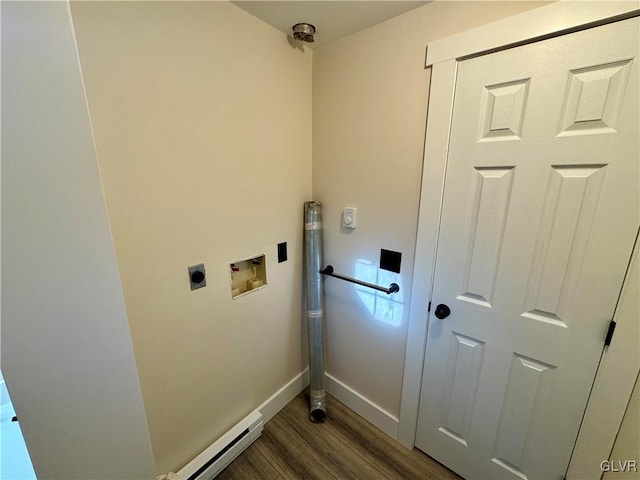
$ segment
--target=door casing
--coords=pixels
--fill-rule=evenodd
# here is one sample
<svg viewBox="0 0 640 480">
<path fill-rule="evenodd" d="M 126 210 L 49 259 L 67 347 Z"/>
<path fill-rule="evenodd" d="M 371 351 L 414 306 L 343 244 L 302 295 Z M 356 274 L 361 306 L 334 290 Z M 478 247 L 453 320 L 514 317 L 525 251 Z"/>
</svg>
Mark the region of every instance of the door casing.
<svg viewBox="0 0 640 480">
<path fill-rule="evenodd" d="M 636 2 L 560 2 L 543 7 L 437 41 L 428 46 L 425 68 L 431 67 L 431 81 L 424 155 L 424 162 L 412 289 L 398 436 L 398 440 L 408 448 L 414 447 L 427 329 L 427 307 L 431 298 L 450 131 L 458 63 L 464 59 L 632 17 L 640 15 L 640 4 Z M 629 398 L 640 366 L 638 356 L 630 357 L 627 342 L 615 340 L 605 353 L 601 364 L 569 467 L 567 478 L 598 478 L 602 472 L 594 470 L 594 454 L 600 460 L 607 459 Z M 622 321 L 617 325 L 617 337 L 638 339 L 638 322 Z M 596 402 L 597 393 L 613 388 L 622 395 Z M 596 424 L 598 433 L 597 438 L 593 435 Z M 602 425 L 603 418 L 607 419 L 606 425 Z"/>
</svg>

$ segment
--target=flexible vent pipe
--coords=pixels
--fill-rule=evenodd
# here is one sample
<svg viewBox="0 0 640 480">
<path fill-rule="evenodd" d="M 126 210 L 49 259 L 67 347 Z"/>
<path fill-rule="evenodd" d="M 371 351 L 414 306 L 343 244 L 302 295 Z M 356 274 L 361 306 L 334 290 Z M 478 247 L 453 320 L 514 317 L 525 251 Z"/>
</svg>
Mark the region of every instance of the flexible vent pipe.
<svg viewBox="0 0 640 480">
<path fill-rule="evenodd" d="M 323 423 L 326 416 L 326 396 L 324 382 L 324 352 L 323 335 L 324 323 L 322 277 L 320 273 L 322 261 L 322 208 L 319 201 L 305 202 L 304 214 L 305 230 L 305 254 L 307 315 L 308 325 L 309 357 L 310 397 L 310 420 L 315 423 Z"/>
</svg>

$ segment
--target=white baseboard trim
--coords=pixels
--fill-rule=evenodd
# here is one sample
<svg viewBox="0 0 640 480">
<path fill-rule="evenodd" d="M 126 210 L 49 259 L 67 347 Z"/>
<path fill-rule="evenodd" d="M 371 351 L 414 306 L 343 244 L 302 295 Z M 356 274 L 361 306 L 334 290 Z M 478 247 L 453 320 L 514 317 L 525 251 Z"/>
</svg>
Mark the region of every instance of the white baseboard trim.
<svg viewBox="0 0 640 480">
<path fill-rule="evenodd" d="M 388 412 L 328 373 L 325 373 L 326 387 L 327 392 L 392 438 L 398 439 L 399 419 Z M 309 372 L 307 368 L 294 377 L 257 408 L 263 416 L 264 423 L 266 423 L 309 385 Z"/>
<path fill-rule="evenodd" d="M 397 440 L 399 425 L 399 419 L 395 417 L 362 395 L 329 374 L 325 372 L 326 386 L 327 392 L 344 404 L 356 413 L 361 416 L 391 437 Z"/>
<path fill-rule="evenodd" d="M 306 369 L 294 377 L 262 404 L 257 408 L 263 416 L 263 422 L 266 423 L 309 385 L 309 376 L 308 367 Z"/>
</svg>

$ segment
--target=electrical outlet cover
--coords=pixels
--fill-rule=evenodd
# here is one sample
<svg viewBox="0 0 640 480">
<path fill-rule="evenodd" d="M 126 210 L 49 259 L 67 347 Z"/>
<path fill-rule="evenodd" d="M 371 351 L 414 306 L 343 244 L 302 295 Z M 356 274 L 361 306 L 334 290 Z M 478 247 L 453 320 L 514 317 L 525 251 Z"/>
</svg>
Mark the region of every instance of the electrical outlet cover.
<svg viewBox="0 0 640 480">
<path fill-rule="evenodd" d="M 277 245 L 278 255 L 278 263 L 281 263 L 287 261 L 287 242 L 282 242 Z"/>
</svg>

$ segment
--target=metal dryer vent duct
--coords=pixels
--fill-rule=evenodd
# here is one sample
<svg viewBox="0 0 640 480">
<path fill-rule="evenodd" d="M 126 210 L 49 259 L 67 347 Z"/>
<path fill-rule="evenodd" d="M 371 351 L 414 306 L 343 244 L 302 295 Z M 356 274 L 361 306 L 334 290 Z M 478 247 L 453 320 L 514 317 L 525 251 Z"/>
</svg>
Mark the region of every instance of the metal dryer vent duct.
<svg viewBox="0 0 640 480">
<path fill-rule="evenodd" d="M 294 38 L 299 41 L 310 43 L 314 43 L 314 35 L 316 32 L 316 28 L 314 25 L 306 23 L 299 23 L 292 26 L 293 34 Z"/>
<path fill-rule="evenodd" d="M 324 383 L 324 348 L 323 337 L 324 323 L 322 277 L 320 272 L 322 263 L 322 208 L 319 201 L 305 202 L 304 209 L 305 257 L 306 281 L 306 297 L 308 329 L 309 355 L 310 403 L 310 420 L 315 423 L 323 423 L 326 417 L 326 395 Z"/>
</svg>

